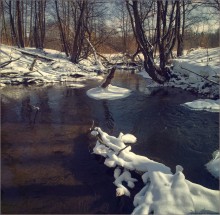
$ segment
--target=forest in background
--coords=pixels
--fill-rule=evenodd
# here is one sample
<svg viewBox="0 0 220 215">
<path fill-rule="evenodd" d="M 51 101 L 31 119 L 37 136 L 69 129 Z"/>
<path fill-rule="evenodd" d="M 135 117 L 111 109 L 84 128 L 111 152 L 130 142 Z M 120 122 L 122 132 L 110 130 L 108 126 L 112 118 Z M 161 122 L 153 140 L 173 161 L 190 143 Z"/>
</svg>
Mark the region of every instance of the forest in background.
<svg viewBox="0 0 220 215">
<path fill-rule="evenodd" d="M 162 83 L 167 79 L 167 75 L 166 66 L 170 58 L 181 56 L 184 50 L 192 48 L 202 47 L 206 48 L 219 46 L 219 34 L 218 17 L 220 9 L 220 0 L 198 1 L 178 1 L 180 0 L 170 1 L 140 0 L 114 0 L 110 1 L 100 0 L 76 0 L 72 1 L 64 0 L 1 0 L 0 10 L 1 18 L 1 43 L 21 47 L 34 47 L 38 49 L 50 48 L 64 52 L 71 62 L 77 63 L 82 59 L 87 58 L 95 49 L 98 54 L 115 53 L 122 53 L 134 60 L 138 53 L 142 53 L 144 57 L 144 65 L 150 76 L 157 82 Z M 155 64 L 155 59 L 159 55 L 159 69 Z"/>
</svg>

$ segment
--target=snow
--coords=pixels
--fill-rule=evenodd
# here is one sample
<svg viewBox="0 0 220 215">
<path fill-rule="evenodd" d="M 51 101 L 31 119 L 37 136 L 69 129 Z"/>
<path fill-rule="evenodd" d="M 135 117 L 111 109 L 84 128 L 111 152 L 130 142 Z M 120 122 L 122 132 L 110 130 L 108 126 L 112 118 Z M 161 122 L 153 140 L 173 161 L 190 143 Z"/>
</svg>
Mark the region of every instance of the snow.
<svg viewBox="0 0 220 215">
<path fill-rule="evenodd" d="M 142 72 L 137 73 L 137 74 L 142 76 L 144 78 L 148 79 L 152 79 L 149 75 L 145 70 L 140 71 Z"/>
<path fill-rule="evenodd" d="M 68 87 L 75 88 L 84 88 L 86 86 L 84 84 L 80 84 L 75 83 L 67 85 Z"/>
<path fill-rule="evenodd" d="M 172 60 L 172 67 L 171 78 L 167 86 L 173 86 L 178 87 L 197 93 L 205 95 L 210 98 L 219 98 L 219 88 L 220 68 L 219 70 L 220 62 L 219 54 L 220 52 L 220 47 L 215 48 L 207 49 L 200 48 L 192 51 L 186 55 Z"/>
<path fill-rule="evenodd" d="M 134 143 L 138 140 L 137 139 L 134 135 L 130 134 L 126 134 L 122 136 L 121 139 L 124 143 Z"/>
<path fill-rule="evenodd" d="M 206 99 L 199 99 L 191 102 L 187 102 L 183 104 L 185 106 L 191 108 L 189 109 L 198 110 L 204 110 L 212 112 L 219 112 L 220 110 L 220 99 L 216 100 Z"/>
<path fill-rule="evenodd" d="M 200 48 L 191 51 L 187 54 L 178 58 L 172 60 L 171 73 L 171 77 L 168 83 L 166 83 L 163 85 L 158 84 L 155 82 L 148 84 L 148 88 L 151 87 L 165 86 L 172 87 L 178 87 L 192 92 L 198 94 L 205 95 L 207 99 L 202 99 L 196 100 L 192 102 L 188 102 L 183 105 L 193 110 L 204 110 L 212 112 L 220 112 L 219 93 L 220 67 L 220 60 L 219 55 L 220 51 L 220 47 L 215 48 L 207 49 Z M 148 79 L 150 78 L 146 71 L 142 71 L 138 74 Z"/>
<path fill-rule="evenodd" d="M 124 98 L 129 96 L 131 92 L 131 91 L 125 88 L 118 87 L 116 86 L 110 85 L 106 88 L 99 87 L 93 88 L 87 91 L 87 95 L 91 98 L 98 100 L 103 99 L 113 100 L 118 99 Z"/>
<path fill-rule="evenodd" d="M 137 181 L 137 179 L 131 177 L 130 171 L 143 172 L 142 179 L 144 183 L 144 187 L 135 195 L 133 203 L 135 208 L 132 214 L 190 214 L 188 213 L 196 214 L 219 213 L 219 191 L 209 189 L 189 181 L 185 177 L 183 173 L 183 167 L 177 165 L 175 174 L 171 172 L 170 168 L 161 163 L 151 160 L 146 157 L 134 154 L 131 150 L 130 146 L 126 147 L 126 143 L 123 140 L 123 136 L 134 137 L 133 135 L 120 133 L 118 137 L 110 136 L 100 128 L 98 126 L 90 133 L 98 139 L 94 148 L 93 153 L 103 156 L 105 160 L 104 164 L 109 167 L 115 168 L 114 174 L 116 189 L 116 196 L 121 196 L 123 195 L 130 196 L 130 189 L 134 188 Z"/>
<path fill-rule="evenodd" d="M 100 80 L 104 77 L 96 74 L 99 69 L 99 65 L 95 65 L 94 61 L 90 58 L 83 60 L 78 64 L 74 64 L 66 57 L 64 53 L 53 50 L 47 49 L 42 50 L 31 48 L 20 49 L 11 46 L 1 45 L 0 54 L 0 64 L 7 62 L 11 60 L 16 60 L 1 69 L 1 78 L 0 82 L 1 86 L 5 86 L 2 84 L 43 84 L 47 83 L 68 82 L 80 82 L 89 79 L 95 79 Z M 30 71 L 30 66 L 32 65 L 34 58 L 33 56 L 22 54 L 21 51 L 30 54 L 34 54 L 39 56 L 33 68 L 33 71 Z M 48 59 L 49 61 L 39 58 L 44 57 Z"/>
<path fill-rule="evenodd" d="M 218 179 L 219 178 L 220 168 L 220 151 L 218 150 L 213 153 L 213 158 L 210 162 L 209 161 L 206 165 L 207 170 L 215 177 Z"/>
</svg>

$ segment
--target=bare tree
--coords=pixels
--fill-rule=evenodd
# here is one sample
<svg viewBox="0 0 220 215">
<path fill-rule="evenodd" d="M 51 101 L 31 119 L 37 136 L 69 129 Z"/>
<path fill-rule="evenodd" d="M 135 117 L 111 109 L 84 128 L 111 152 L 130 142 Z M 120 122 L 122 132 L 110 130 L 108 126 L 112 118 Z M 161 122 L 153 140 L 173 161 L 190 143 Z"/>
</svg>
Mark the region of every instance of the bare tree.
<svg viewBox="0 0 220 215">
<path fill-rule="evenodd" d="M 181 3 L 177 0 L 173 2 L 165 1 L 152 1 L 148 6 L 148 12 L 144 16 L 140 9 L 140 1 L 131 0 L 126 0 L 127 9 L 129 13 L 133 28 L 134 32 L 136 38 L 141 51 L 144 56 L 144 65 L 145 69 L 154 80 L 159 83 L 164 83 L 169 77 L 169 69 L 166 65 L 171 55 L 177 41 L 178 44 L 178 54 L 181 54 L 183 49 L 184 23 L 185 16 L 181 23 Z M 146 28 L 144 20 L 150 16 L 150 12 L 154 9 L 156 13 L 156 17 L 154 18 L 155 28 L 154 35 L 152 30 L 146 33 Z M 157 50 L 159 51 L 159 68 L 155 63 L 153 52 Z M 183 25 L 180 24 L 183 23 Z"/>
<path fill-rule="evenodd" d="M 44 47 L 45 31 L 45 16 L 46 4 L 46 0 L 35 0 L 34 5 L 34 39 L 35 47 L 41 49 L 45 48 Z"/>
<path fill-rule="evenodd" d="M 66 56 L 69 56 L 69 52 L 67 44 L 68 43 L 66 37 L 66 36 L 62 22 L 60 16 L 59 11 L 58 4 L 57 0 L 55 0 L 56 12 L 59 26 L 60 34 L 60 36 L 63 48 L 66 54 Z"/>
<path fill-rule="evenodd" d="M 83 24 L 85 11 L 88 3 L 86 0 L 81 0 L 83 1 L 79 1 L 78 4 L 80 9 L 80 13 L 77 24 L 75 34 L 73 45 L 71 53 L 71 62 L 76 63 L 78 63 L 82 48 L 83 39 L 84 39 L 85 30 Z"/>
<path fill-rule="evenodd" d="M 23 33 L 23 26 L 21 14 L 20 1 L 18 0 L 16 2 L 16 6 L 17 22 L 17 26 L 18 36 L 19 46 L 23 48 L 24 48 L 24 44 Z"/>
<path fill-rule="evenodd" d="M 10 23 L 11 32 L 13 43 L 15 43 L 19 48 L 20 46 L 17 36 L 15 26 L 13 11 L 12 5 L 12 1 L 10 0 L 8 5 L 9 9 Z"/>
</svg>

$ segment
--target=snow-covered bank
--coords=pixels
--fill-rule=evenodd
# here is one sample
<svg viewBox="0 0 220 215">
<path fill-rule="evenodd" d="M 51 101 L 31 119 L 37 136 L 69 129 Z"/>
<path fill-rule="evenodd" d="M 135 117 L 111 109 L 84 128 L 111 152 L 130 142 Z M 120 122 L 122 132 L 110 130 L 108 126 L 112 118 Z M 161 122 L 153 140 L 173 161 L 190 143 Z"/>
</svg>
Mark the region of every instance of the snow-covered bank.
<svg viewBox="0 0 220 215">
<path fill-rule="evenodd" d="M 0 50 L 0 65 L 8 64 L 1 68 L 1 78 L 0 83 L 2 87 L 5 84 L 33 84 L 31 83 L 39 84 L 46 83 L 67 82 L 71 82 L 82 81 L 86 79 L 96 78 L 96 76 L 99 80 L 101 76 L 97 76 L 97 72 L 93 72 L 99 70 L 99 66 L 95 65 L 94 61 L 88 59 L 86 60 L 82 60 L 79 64 L 75 64 L 71 63 L 64 53 L 59 52 L 54 50 L 46 49 L 44 51 L 31 48 L 19 49 L 11 46 L 1 45 Z M 34 64 L 35 55 L 39 56 Z M 33 70 L 29 68 L 33 65 Z M 74 86 L 77 87 L 77 85 Z"/>
<path fill-rule="evenodd" d="M 170 81 L 162 85 L 155 83 L 149 86 L 150 87 L 165 86 L 176 87 L 206 96 L 208 98 L 215 99 L 219 99 L 220 69 L 220 47 L 216 48 L 212 48 L 207 50 L 207 49 L 200 48 L 192 51 L 185 55 L 178 58 L 172 60 L 171 71 L 171 76 Z M 142 72 L 136 73 L 146 78 L 151 78 L 144 69 Z"/>
<path fill-rule="evenodd" d="M 104 165 L 115 168 L 114 174 L 115 180 L 114 184 L 116 185 L 116 196 L 126 195 L 130 197 L 130 191 L 128 190 L 133 188 L 137 179 L 131 177 L 130 171 L 134 171 L 143 172 L 142 179 L 145 185 L 140 192 L 136 194 L 133 201 L 135 208 L 132 214 L 202 214 L 219 213 L 219 191 L 211 190 L 186 180 L 181 166 L 177 165 L 176 167 L 176 171 L 173 175 L 170 168 L 161 163 L 156 162 L 145 157 L 134 154 L 131 150 L 131 146 L 129 146 L 125 143 L 133 143 L 137 140 L 133 135 L 120 133 L 118 138 L 109 135 L 101 130 L 101 128 L 94 128 L 91 134 L 98 139 L 93 150 L 94 153 L 105 157 Z M 126 137 L 125 142 L 123 137 Z"/>
<path fill-rule="evenodd" d="M 173 86 L 188 90 L 197 93 L 205 95 L 210 98 L 219 98 L 219 89 L 220 67 L 220 60 L 219 55 L 220 51 L 220 47 L 216 48 L 206 49 L 200 48 L 192 51 L 188 54 L 177 59 L 173 59 L 172 63 L 173 63 L 172 69 L 171 78 L 167 86 Z"/>
<path fill-rule="evenodd" d="M 218 150 L 213 153 L 213 158 L 210 162 L 209 161 L 206 165 L 207 170 L 215 177 L 218 179 L 219 179 L 220 167 L 220 151 Z"/>
</svg>

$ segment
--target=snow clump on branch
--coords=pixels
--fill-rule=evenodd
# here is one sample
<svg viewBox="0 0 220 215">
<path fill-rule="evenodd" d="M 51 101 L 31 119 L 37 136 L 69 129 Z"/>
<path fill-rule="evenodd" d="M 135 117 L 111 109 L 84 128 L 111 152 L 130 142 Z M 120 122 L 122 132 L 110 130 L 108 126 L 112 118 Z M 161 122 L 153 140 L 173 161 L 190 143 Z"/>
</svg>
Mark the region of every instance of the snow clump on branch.
<svg viewBox="0 0 220 215">
<path fill-rule="evenodd" d="M 134 154 L 131 150 L 131 146 L 126 145 L 127 142 L 132 143 L 136 142 L 136 138 L 130 134 L 123 135 L 121 132 L 118 137 L 111 136 L 106 133 L 100 128 L 96 126 L 91 133 L 93 136 L 97 137 L 97 141 L 93 151 L 93 152 L 106 158 L 104 163 L 106 166 L 115 168 L 114 174 L 116 189 L 116 196 L 121 196 L 123 195 L 130 196 L 129 188 L 134 188 L 137 179 L 131 177 L 130 171 L 137 171 L 143 173 L 142 178 L 145 185 L 140 191 L 140 192 L 135 195 L 133 203 L 135 208 L 132 214 L 184 214 L 219 213 L 219 191 L 211 190 L 186 180 L 183 172 L 183 167 L 177 165 L 175 174 L 172 174 L 170 168 L 161 163 L 151 160 L 146 157 Z M 123 182 L 127 182 L 127 186 Z"/>
</svg>

